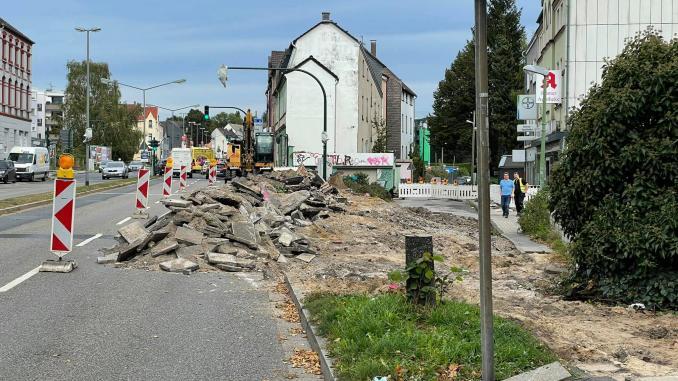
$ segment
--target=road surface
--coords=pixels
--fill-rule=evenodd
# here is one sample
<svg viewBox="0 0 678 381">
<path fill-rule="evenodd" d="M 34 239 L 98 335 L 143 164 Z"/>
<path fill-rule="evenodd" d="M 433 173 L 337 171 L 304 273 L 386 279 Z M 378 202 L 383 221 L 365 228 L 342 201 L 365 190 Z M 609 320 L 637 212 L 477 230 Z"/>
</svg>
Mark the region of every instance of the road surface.
<svg viewBox="0 0 678 381">
<path fill-rule="evenodd" d="M 75 245 L 80 244 L 68 257 L 77 260 L 79 267 L 71 273 L 65 274 L 33 272 L 43 260 L 56 258 L 48 251 L 51 205 L 0 217 L 0 354 L 0 380 L 36 379 L 79 380 L 122 379 L 162 380 L 177 379 L 270 380 L 284 379 L 283 349 L 277 338 L 267 292 L 231 273 L 219 272 L 187 275 L 114 268 L 95 263 L 99 248 L 114 245 L 113 237 L 133 211 L 134 200 L 133 185 L 76 199 Z M 161 198 L 160 182 L 151 185 L 149 201 L 151 215 L 165 213 L 165 208 L 155 202 Z M 205 179 L 192 179 L 189 189 L 206 185 Z M 23 274 L 27 279 L 7 290 L 7 285 L 22 279 Z"/>
<path fill-rule="evenodd" d="M 15 197 L 53 191 L 53 176 L 52 178 L 44 182 L 40 180 L 36 180 L 32 182 L 26 181 L 18 181 L 13 184 L 11 182 L 7 184 L 0 183 L 0 200 Z M 102 180 L 100 172 L 90 172 L 89 176 L 90 184 L 95 184 L 106 180 Z M 77 186 L 85 185 L 85 173 L 76 173 Z M 138 173 L 134 172 L 130 172 L 130 177 L 136 177 Z"/>
</svg>

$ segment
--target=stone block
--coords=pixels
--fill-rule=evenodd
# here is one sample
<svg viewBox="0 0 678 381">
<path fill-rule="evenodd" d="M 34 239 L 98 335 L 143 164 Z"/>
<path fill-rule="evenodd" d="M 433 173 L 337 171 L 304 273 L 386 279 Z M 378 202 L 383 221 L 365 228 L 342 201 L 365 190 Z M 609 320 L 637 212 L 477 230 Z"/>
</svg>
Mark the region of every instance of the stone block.
<svg viewBox="0 0 678 381">
<path fill-rule="evenodd" d="M 301 238 L 289 231 L 290 230 L 285 229 L 285 230 L 281 231 L 280 235 L 278 238 L 278 242 L 282 245 L 286 247 L 288 247 L 294 242 L 300 239 Z"/>
<path fill-rule="evenodd" d="M 166 200 L 161 200 L 161 204 L 162 203 L 167 207 L 173 206 L 171 207 L 187 208 L 191 206 L 193 202 L 189 201 L 180 199 L 164 199 Z"/>
<path fill-rule="evenodd" d="M 232 237 L 227 235 L 227 238 L 231 239 L 244 244 L 250 247 L 257 248 L 259 240 L 257 231 L 253 224 L 249 222 L 232 222 L 231 227 L 232 233 Z"/>
<path fill-rule="evenodd" d="M 143 240 L 147 237 L 148 233 L 145 229 L 142 223 L 138 221 L 132 223 L 122 227 L 118 231 L 123 238 L 124 238 L 127 243 L 130 243 Z"/>
<path fill-rule="evenodd" d="M 179 245 L 177 241 L 171 238 L 167 238 L 157 243 L 151 250 L 150 253 L 152 257 L 156 257 L 170 252 L 178 248 Z"/>
<path fill-rule="evenodd" d="M 159 265 L 162 270 L 170 272 L 175 272 L 194 271 L 198 269 L 199 265 L 196 263 L 191 261 L 184 258 L 178 258 L 163 262 L 162 261 Z"/>
<path fill-rule="evenodd" d="M 177 241 L 194 245 L 200 245 L 204 237 L 203 233 L 188 228 L 182 227 L 177 227 L 177 230 L 175 234 L 175 238 Z"/>
<path fill-rule="evenodd" d="M 118 255 L 117 253 L 113 253 L 111 254 L 110 254 L 103 256 L 97 258 L 97 263 L 100 264 L 106 264 L 113 263 L 117 261 Z"/>
<path fill-rule="evenodd" d="M 303 261 L 307 263 L 311 262 L 316 256 L 312 254 L 309 254 L 305 253 L 297 256 L 296 255 L 296 259 Z"/>
<path fill-rule="evenodd" d="M 192 246 L 187 246 L 179 247 L 176 251 L 177 256 L 181 258 L 188 258 L 202 255 L 206 252 L 204 247 L 201 245 L 190 245 Z"/>
<path fill-rule="evenodd" d="M 505 381 L 533 381 L 537 380 L 542 381 L 562 381 L 572 376 L 559 362 L 554 362 L 524 373 L 506 379 Z"/>
<path fill-rule="evenodd" d="M 282 202 L 281 211 L 283 215 L 289 214 L 298 209 L 301 205 L 303 203 L 310 197 L 310 192 L 307 190 L 299 190 L 288 195 L 288 197 Z"/>
</svg>

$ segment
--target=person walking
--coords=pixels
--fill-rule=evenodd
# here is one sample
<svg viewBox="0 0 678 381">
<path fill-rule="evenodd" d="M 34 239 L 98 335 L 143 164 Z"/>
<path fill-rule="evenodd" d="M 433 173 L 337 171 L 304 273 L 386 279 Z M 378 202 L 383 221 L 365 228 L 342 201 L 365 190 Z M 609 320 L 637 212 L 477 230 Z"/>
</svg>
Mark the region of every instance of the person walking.
<svg viewBox="0 0 678 381">
<path fill-rule="evenodd" d="M 514 194 L 514 181 L 510 180 L 508 172 L 504 172 L 503 178 L 500 182 L 501 206 L 502 204 L 503 217 L 508 218 L 509 214 L 509 207 L 511 198 Z"/>
<path fill-rule="evenodd" d="M 514 172 L 514 198 L 516 207 L 516 211 L 519 216 L 521 214 L 524 208 L 524 200 L 526 195 L 527 187 L 527 183 L 523 184 L 523 181 L 518 172 Z"/>
</svg>

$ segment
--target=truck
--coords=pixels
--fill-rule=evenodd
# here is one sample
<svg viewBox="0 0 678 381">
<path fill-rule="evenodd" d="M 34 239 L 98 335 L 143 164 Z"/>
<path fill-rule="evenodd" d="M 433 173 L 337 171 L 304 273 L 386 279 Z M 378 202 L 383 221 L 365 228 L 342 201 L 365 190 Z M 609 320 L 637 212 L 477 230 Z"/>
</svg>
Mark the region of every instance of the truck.
<svg viewBox="0 0 678 381">
<path fill-rule="evenodd" d="M 204 166 L 208 164 L 215 159 L 214 151 L 210 148 L 197 147 L 193 147 L 190 149 L 191 151 L 192 160 L 191 165 L 191 172 L 201 172 Z"/>
<path fill-rule="evenodd" d="M 190 148 L 173 148 L 171 152 L 171 156 L 173 160 L 173 177 L 179 177 L 180 173 L 181 166 L 186 166 L 187 172 L 188 177 L 192 178 L 193 176 L 191 169 L 192 155 Z"/>
<path fill-rule="evenodd" d="M 50 162 L 49 153 L 46 147 L 13 147 L 10 152 L 7 158 L 13 162 L 16 169 L 16 176 L 17 180 L 21 180 L 25 179 L 32 181 L 39 177 L 44 182 L 49 176 Z"/>
</svg>

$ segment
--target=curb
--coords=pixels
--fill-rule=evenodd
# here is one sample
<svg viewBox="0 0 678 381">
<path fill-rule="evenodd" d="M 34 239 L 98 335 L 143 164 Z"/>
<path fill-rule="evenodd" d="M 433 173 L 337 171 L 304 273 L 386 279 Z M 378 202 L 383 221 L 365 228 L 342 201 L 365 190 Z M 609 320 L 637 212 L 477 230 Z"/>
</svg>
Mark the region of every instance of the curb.
<svg viewBox="0 0 678 381">
<path fill-rule="evenodd" d="M 325 340 L 316 333 L 316 328 L 310 323 L 309 312 L 304 308 L 299 299 L 300 293 L 295 290 L 286 274 L 283 273 L 285 284 L 290 294 L 291 298 L 297 309 L 300 317 L 300 323 L 306 332 L 311 348 L 319 355 L 319 359 L 324 381 L 336 381 L 332 366 L 332 361 L 325 351 L 323 349 L 321 345 L 325 343 Z"/>
<path fill-rule="evenodd" d="M 3 215 L 12 213 L 27 209 L 52 203 L 53 202 L 52 198 L 47 200 L 37 201 L 29 203 L 13 206 L 6 208 L 0 209 L 0 215 Z M 108 190 L 126 186 L 133 185 L 133 182 L 128 184 L 120 184 L 108 187 L 104 187 L 93 190 L 83 192 L 76 194 L 76 197 L 83 196 Z"/>
</svg>

